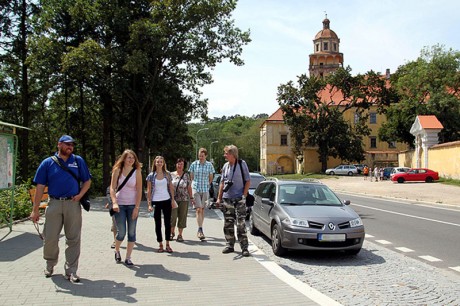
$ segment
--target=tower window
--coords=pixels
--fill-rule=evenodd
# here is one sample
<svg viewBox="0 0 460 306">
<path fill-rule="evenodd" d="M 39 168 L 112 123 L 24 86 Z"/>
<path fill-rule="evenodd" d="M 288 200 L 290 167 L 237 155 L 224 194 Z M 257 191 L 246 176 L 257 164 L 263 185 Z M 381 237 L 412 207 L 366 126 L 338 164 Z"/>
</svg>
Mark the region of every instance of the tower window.
<svg viewBox="0 0 460 306">
<path fill-rule="evenodd" d="M 335 43 L 333 44 L 334 50 L 335 51 L 337 51 L 337 44 Z"/>
<path fill-rule="evenodd" d="M 326 52 L 328 49 L 328 42 L 324 42 L 323 47 L 323 48 Z"/>
<path fill-rule="evenodd" d="M 321 45 L 317 44 L 316 45 L 316 52 L 319 52 L 319 46 Z"/>
</svg>

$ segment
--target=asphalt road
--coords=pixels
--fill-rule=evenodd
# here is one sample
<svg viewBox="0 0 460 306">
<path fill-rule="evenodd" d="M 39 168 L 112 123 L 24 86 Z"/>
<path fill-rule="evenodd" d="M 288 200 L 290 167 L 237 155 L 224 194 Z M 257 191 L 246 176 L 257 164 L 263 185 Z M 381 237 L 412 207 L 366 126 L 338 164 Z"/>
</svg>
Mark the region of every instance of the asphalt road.
<svg viewBox="0 0 460 306">
<path fill-rule="evenodd" d="M 429 205 L 396 199 L 385 199 L 368 196 L 357 196 L 337 193 L 342 199 L 351 199 L 351 206 L 362 218 L 366 229 L 367 239 L 401 253 L 439 268 L 460 272 L 460 211 L 456 208 L 448 208 L 435 205 Z"/>
</svg>

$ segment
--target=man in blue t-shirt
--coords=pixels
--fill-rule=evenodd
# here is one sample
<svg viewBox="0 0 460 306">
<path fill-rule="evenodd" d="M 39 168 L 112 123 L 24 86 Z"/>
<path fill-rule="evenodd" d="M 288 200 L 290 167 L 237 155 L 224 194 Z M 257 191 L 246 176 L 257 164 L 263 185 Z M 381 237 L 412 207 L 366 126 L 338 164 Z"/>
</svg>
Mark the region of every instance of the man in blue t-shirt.
<svg viewBox="0 0 460 306">
<path fill-rule="evenodd" d="M 227 244 L 222 253 L 227 254 L 234 251 L 235 237 L 235 231 L 234 227 L 236 224 L 237 230 L 237 234 L 243 256 L 250 256 L 248 249 L 248 241 L 245 222 L 246 216 L 246 197 L 248 193 L 250 185 L 250 176 L 248 166 L 244 160 L 238 160 L 238 148 L 232 144 L 224 147 L 224 156 L 227 161 L 222 168 L 222 175 L 217 199 L 216 203 L 218 207 L 222 205 L 222 209 L 224 216 L 224 233 Z"/>
<path fill-rule="evenodd" d="M 49 157 L 43 160 L 37 170 L 34 180 L 37 186 L 35 195 L 33 208 L 30 218 L 34 223 L 38 222 L 40 217 L 39 210 L 40 201 L 42 197 L 45 186 L 48 186 L 48 192 L 50 200 L 45 213 L 43 256 L 46 261 L 46 267 L 44 273 L 46 277 L 51 277 L 58 261 L 59 251 L 59 236 L 63 226 L 66 238 L 66 246 L 65 277 L 72 282 L 79 282 L 80 280 L 77 274 L 78 264 L 80 253 L 82 219 L 80 203 L 79 202 L 81 198 L 88 190 L 91 184 L 91 176 L 88 168 L 84 160 L 79 156 L 73 154 L 75 144 L 75 140 L 69 135 L 63 135 L 58 142 L 58 150 L 53 157 Z M 79 182 L 68 172 L 61 167 L 66 167 L 70 171 L 82 182 L 81 189 Z M 53 158 L 57 158 L 62 166 L 59 166 Z"/>
</svg>

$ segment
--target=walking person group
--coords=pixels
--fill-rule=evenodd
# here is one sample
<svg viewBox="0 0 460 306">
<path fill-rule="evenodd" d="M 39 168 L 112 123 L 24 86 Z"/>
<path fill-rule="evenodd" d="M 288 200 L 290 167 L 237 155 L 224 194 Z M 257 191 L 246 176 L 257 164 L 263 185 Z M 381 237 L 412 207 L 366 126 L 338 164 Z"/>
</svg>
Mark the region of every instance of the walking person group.
<svg viewBox="0 0 460 306">
<path fill-rule="evenodd" d="M 46 262 L 44 273 L 46 277 L 51 277 L 58 262 L 59 250 L 58 244 L 60 233 L 63 227 L 66 238 L 65 265 L 65 277 L 72 282 L 79 282 L 81 278 L 77 274 L 81 243 L 82 213 L 79 201 L 91 186 L 91 175 L 85 160 L 74 153 L 75 141 L 70 135 L 64 135 L 58 139 L 57 151 L 54 155 L 43 160 L 37 170 L 34 180 L 37 186 L 35 196 L 33 200 L 34 204 L 30 219 L 35 223 L 40 220 L 39 205 L 46 186 L 48 186 L 50 201 L 45 213 L 43 256 Z M 146 179 L 148 209 L 154 215 L 156 239 L 158 243 L 157 253 L 173 253 L 171 242 L 175 237 L 176 227 L 178 232 L 176 242 L 184 242 L 183 232 L 186 227 L 189 203 L 195 206 L 198 229 L 197 236 L 199 240 L 206 240 L 203 229 L 204 219 L 204 209 L 209 198 L 209 187 L 215 171 L 213 165 L 206 160 L 207 152 L 205 148 L 200 148 L 197 160 L 190 165 L 189 172 L 185 171 L 185 159 L 179 157 L 176 162 L 176 171 L 168 172 L 164 157 L 158 155 L 154 160 L 152 168 Z M 115 263 L 123 262 L 120 247 L 127 236 L 127 245 L 124 260 L 125 265 L 130 266 L 134 265 L 132 255 L 136 240 L 137 223 L 142 196 L 142 166 L 134 151 L 126 149 L 116 161 L 112 169 L 111 182 L 107 192 L 113 218 L 112 230 L 115 234 L 113 243 Z M 217 206 L 222 208 L 225 219 L 223 229 L 227 244 L 222 253 L 234 252 L 235 236 L 235 225 L 243 256 L 249 256 L 248 245 L 245 223 L 246 209 L 245 200 L 250 184 L 250 177 L 247 165 L 244 161 L 238 160 L 238 148 L 232 144 L 224 148 L 224 156 L 227 162 L 222 169 L 222 178 L 217 199 Z"/>
</svg>

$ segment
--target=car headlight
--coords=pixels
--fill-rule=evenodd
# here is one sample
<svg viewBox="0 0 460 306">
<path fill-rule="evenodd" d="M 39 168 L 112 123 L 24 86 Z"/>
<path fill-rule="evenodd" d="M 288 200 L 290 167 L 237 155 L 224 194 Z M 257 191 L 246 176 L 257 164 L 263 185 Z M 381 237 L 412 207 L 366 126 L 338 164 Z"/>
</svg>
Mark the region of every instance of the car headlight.
<svg viewBox="0 0 460 306">
<path fill-rule="evenodd" d="M 349 221 L 351 229 L 352 228 L 360 226 L 363 226 L 363 222 L 362 222 L 361 218 L 356 218 L 356 219 Z"/>
<path fill-rule="evenodd" d="M 284 222 L 289 223 L 294 226 L 305 227 L 309 227 L 308 221 L 306 220 L 294 218 L 287 218 L 282 221 Z"/>
</svg>

